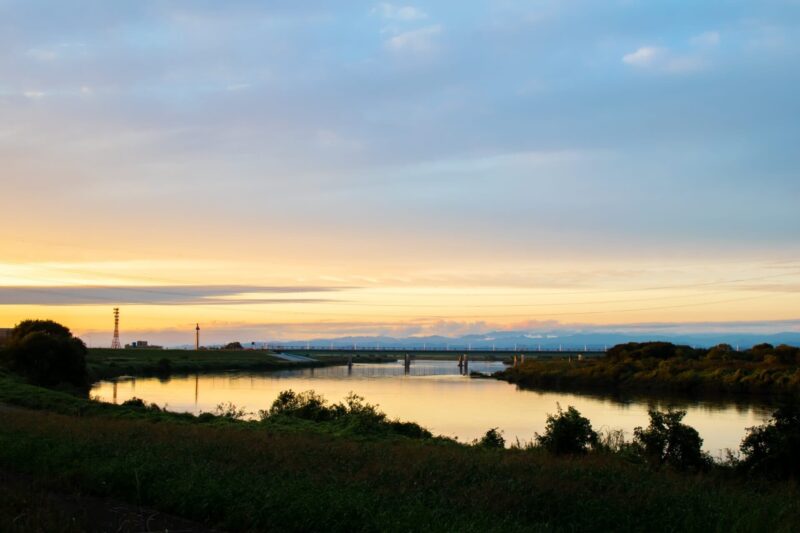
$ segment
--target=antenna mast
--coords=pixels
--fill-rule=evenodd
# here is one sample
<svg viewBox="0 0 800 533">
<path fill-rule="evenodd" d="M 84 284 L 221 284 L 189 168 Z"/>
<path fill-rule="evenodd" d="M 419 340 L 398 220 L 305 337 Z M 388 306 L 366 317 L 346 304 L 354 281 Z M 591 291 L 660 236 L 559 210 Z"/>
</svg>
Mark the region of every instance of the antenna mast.
<svg viewBox="0 0 800 533">
<path fill-rule="evenodd" d="M 114 322 L 114 329 L 111 348 L 114 349 L 120 349 L 121 345 L 119 337 L 119 308 L 113 308 Z"/>
</svg>

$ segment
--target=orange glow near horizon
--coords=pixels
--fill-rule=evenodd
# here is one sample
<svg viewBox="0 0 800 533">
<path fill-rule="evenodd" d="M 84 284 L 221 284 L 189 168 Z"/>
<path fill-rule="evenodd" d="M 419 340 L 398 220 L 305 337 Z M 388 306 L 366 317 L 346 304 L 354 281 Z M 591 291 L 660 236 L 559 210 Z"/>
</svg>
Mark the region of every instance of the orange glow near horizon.
<svg viewBox="0 0 800 533">
<path fill-rule="evenodd" d="M 482 271 L 465 266 L 455 271 L 426 268 L 393 272 L 380 265 L 361 264 L 361 271 L 331 264 L 326 271 L 314 273 L 308 264 L 296 267 L 272 265 L 266 273 L 262 263 L 246 261 L 98 261 L 86 262 L 0 263 L 0 289 L 21 288 L 13 297 L 64 298 L 59 304 L 15 301 L 0 304 L 0 325 L 10 326 L 26 318 L 51 318 L 67 325 L 92 344 L 103 345 L 111 324 L 110 307 L 121 306 L 123 339 L 129 341 L 141 335 L 174 339 L 200 321 L 205 338 L 236 338 L 237 330 L 246 330 L 247 340 L 282 340 L 322 336 L 464 334 L 491 330 L 532 329 L 562 325 L 605 326 L 651 323 L 691 324 L 709 322 L 775 321 L 796 319 L 800 292 L 788 289 L 800 285 L 800 270 L 793 265 L 728 264 L 715 266 L 592 263 L 525 263 L 488 265 Z M 186 298 L 178 290 L 234 285 L 241 286 L 225 293 Z M 118 301 L 92 287 L 129 289 L 138 301 Z M 66 291 L 76 291 L 84 299 L 77 305 Z M 298 292 L 282 292 L 287 286 Z"/>
</svg>

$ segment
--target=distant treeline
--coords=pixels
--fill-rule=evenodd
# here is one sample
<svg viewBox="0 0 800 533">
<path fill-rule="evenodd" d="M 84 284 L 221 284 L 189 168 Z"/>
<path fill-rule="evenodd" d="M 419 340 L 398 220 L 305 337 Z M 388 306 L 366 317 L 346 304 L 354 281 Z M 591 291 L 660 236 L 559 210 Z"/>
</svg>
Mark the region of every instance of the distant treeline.
<svg viewBox="0 0 800 533">
<path fill-rule="evenodd" d="M 800 348 L 784 345 L 759 344 L 748 350 L 738 351 L 728 344 L 722 344 L 706 349 L 662 342 L 620 344 L 610 349 L 604 357 L 584 360 L 574 358 L 531 360 L 496 374 L 500 378 L 523 387 L 553 389 L 578 389 L 616 391 L 624 390 L 717 393 L 779 394 L 800 395 Z"/>
</svg>

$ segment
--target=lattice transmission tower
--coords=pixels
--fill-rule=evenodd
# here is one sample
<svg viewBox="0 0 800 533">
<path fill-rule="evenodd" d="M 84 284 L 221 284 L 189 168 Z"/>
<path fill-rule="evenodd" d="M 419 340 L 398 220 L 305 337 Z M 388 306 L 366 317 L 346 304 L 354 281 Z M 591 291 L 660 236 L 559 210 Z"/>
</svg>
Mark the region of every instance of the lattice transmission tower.
<svg viewBox="0 0 800 533">
<path fill-rule="evenodd" d="M 113 308 L 114 322 L 114 329 L 112 342 L 111 349 L 120 349 L 121 345 L 119 337 L 119 308 Z"/>
</svg>

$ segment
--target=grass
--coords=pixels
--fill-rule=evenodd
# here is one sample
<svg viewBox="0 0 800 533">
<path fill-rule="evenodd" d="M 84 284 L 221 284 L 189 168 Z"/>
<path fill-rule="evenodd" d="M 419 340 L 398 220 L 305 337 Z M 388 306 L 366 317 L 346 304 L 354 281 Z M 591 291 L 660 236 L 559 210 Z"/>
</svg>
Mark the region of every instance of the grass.
<svg viewBox="0 0 800 533">
<path fill-rule="evenodd" d="M 277 357 L 272 352 L 264 350 L 165 350 L 131 349 L 115 350 L 104 348 L 94 348 L 88 350 L 87 363 L 90 377 L 93 381 L 127 375 L 142 376 L 175 373 L 208 373 L 232 370 L 242 371 L 273 370 L 342 364 L 348 360 L 345 356 L 327 356 L 311 362 L 299 362 L 287 361 Z M 354 360 L 361 362 L 385 362 L 390 358 L 365 355 Z"/>
<path fill-rule="evenodd" d="M 612 454 L 598 453 L 576 458 L 557 458 L 541 450 L 488 450 L 444 440 L 338 434 L 333 426 L 307 421 L 252 422 L 166 413 L 153 410 L 103 404 L 28 385 L 4 375 L 0 379 L 0 402 L 25 408 L 0 408 L 0 469 L 31 477 L 40 491 L 63 491 L 113 498 L 234 531 L 278 530 L 375 531 L 792 531 L 800 528 L 799 495 L 794 485 L 739 481 L 721 469 L 708 474 L 686 475 L 665 470 L 655 471 Z M 0 504 L 0 530 L 6 530 L 17 506 Z"/>
</svg>

